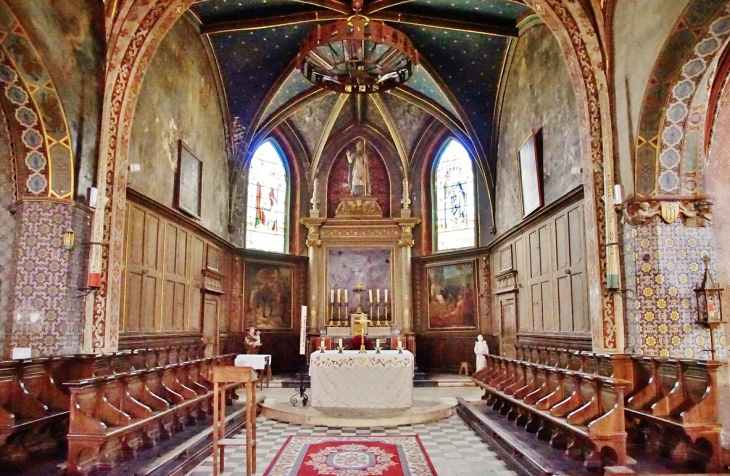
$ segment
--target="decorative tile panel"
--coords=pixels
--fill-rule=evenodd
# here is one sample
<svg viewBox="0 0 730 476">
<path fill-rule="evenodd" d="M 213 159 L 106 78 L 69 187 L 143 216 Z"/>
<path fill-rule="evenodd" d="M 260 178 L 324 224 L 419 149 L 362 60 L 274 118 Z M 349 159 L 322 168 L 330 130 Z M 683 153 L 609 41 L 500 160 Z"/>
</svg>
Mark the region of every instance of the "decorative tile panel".
<svg viewBox="0 0 730 476">
<path fill-rule="evenodd" d="M 696 324 L 697 315 L 694 289 L 700 285 L 704 271 L 703 255 L 711 256 L 711 272 L 717 277 L 715 249 L 712 240 L 712 226 L 701 228 L 686 227 L 679 220 L 667 225 L 659 216 L 643 225 L 625 226 L 624 233 L 627 293 L 628 346 L 630 352 L 653 356 L 700 359 L 705 360 L 710 359 L 710 338 L 708 329 Z M 716 336 L 718 358 L 723 359 L 727 358 L 726 338 L 722 329 L 717 329 Z"/>
<path fill-rule="evenodd" d="M 87 240 L 90 219 L 83 211 L 75 210 L 72 205 L 50 201 L 27 201 L 18 205 L 17 216 L 19 220 L 16 253 L 16 269 L 10 347 L 31 347 L 33 356 L 47 356 L 74 353 L 81 351 L 81 339 L 83 334 L 84 304 L 83 293 L 77 289 L 85 276 L 86 251 L 81 242 Z M 70 252 L 63 247 L 63 234 L 70 226 L 76 233 L 76 248 Z"/>
</svg>

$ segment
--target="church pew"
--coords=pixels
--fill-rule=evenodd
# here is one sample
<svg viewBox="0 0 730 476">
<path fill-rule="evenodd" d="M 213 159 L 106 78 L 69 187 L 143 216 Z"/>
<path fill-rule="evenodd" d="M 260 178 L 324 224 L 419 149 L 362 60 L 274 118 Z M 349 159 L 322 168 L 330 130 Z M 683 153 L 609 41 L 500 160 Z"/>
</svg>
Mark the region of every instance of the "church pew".
<svg viewBox="0 0 730 476">
<path fill-rule="evenodd" d="M 629 381 L 572 368 L 581 367 L 578 354 L 562 349 L 532 347 L 519 350 L 517 355 L 525 359 L 512 359 L 491 355 L 487 356 L 487 366 L 472 377 L 475 383 L 486 391 L 483 398 L 490 407 L 530 433 L 575 457 L 583 458 L 587 468 L 598 469 L 604 465 L 604 456 L 610 455 L 611 464 L 625 465 L 627 461 L 624 410 L 624 392 L 631 385 Z M 594 355 L 585 355 L 585 360 L 597 362 L 603 357 Z"/>
<path fill-rule="evenodd" d="M 89 474 L 98 471 L 108 471 L 118 466 L 125 459 L 133 457 L 138 451 L 152 447 L 161 439 L 167 439 L 197 419 L 205 418 L 212 413 L 211 400 L 213 396 L 209 378 L 209 371 L 213 365 L 232 365 L 235 355 L 231 354 L 212 358 L 180 361 L 169 353 L 156 352 L 156 362 L 168 362 L 160 366 L 104 376 L 98 376 L 64 383 L 71 395 L 68 440 L 68 475 Z M 235 390 L 236 384 L 231 384 L 226 388 L 229 395 Z"/>
<path fill-rule="evenodd" d="M 18 467 L 28 462 L 33 453 L 51 453 L 58 450 L 63 443 L 64 431 L 69 412 L 69 397 L 57 387 L 54 378 L 54 371 L 66 358 L 56 357 L 9 361 L 0 361 L 0 464 L 9 467 Z"/>
<path fill-rule="evenodd" d="M 677 463 L 699 466 L 701 471 L 718 472 L 722 466 L 722 451 L 720 443 L 721 426 L 718 421 L 717 373 L 721 363 L 716 361 L 703 361 L 642 356 L 635 356 L 634 361 L 639 382 L 638 389 L 627 401 L 626 413 L 635 429 L 637 443 L 643 444 L 653 453 L 670 458 Z"/>
</svg>

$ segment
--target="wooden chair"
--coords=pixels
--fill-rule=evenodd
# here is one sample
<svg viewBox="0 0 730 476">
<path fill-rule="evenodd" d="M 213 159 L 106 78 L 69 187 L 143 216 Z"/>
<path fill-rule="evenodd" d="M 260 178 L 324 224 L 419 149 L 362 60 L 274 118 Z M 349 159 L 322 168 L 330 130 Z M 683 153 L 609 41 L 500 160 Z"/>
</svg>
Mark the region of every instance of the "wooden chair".
<svg viewBox="0 0 730 476">
<path fill-rule="evenodd" d="M 247 476 L 253 475 L 256 471 L 256 429 L 255 422 L 256 416 L 255 401 L 257 374 L 251 367 L 215 366 L 212 369 L 212 379 L 214 387 L 213 448 L 213 475 L 215 476 L 224 471 L 224 447 L 229 446 L 246 446 L 246 464 Z M 224 393 L 231 383 L 243 383 L 246 390 L 246 404 L 245 415 L 246 439 L 225 438 L 225 397 Z"/>
</svg>

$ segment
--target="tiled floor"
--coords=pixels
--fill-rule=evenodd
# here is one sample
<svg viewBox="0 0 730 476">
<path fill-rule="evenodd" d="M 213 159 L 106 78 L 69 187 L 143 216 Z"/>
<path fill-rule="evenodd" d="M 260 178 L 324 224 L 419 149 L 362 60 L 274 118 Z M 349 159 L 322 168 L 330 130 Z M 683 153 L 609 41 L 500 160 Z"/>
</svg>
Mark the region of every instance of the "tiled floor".
<svg viewBox="0 0 730 476">
<path fill-rule="evenodd" d="M 375 436 L 398 435 L 410 435 L 415 434 L 419 436 L 439 476 L 480 476 L 484 475 L 511 476 L 517 474 L 507 468 L 497 455 L 468 428 L 458 416 L 453 416 L 447 419 L 428 424 L 395 427 L 391 428 L 373 427 L 365 429 L 316 427 L 292 425 L 262 418 L 257 423 L 258 448 L 257 453 L 257 475 L 262 475 L 266 470 L 286 440 L 290 435 Z M 232 447 L 227 450 L 224 476 L 234 476 L 245 475 L 245 447 Z M 195 469 L 188 474 L 191 476 L 211 475 L 212 470 L 212 460 L 210 457 Z"/>
</svg>

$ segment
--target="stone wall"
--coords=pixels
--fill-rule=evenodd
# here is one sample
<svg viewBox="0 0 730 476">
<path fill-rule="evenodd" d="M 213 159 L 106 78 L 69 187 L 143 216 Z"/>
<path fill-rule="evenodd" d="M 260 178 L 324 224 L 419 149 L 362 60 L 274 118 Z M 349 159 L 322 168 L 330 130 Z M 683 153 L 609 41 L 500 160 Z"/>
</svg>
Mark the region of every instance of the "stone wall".
<svg viewBox="0 0 730 476">
<path fill-rule="evenodd" d="M 130 144 L 129 163 L 141 165 L 141 171 L 129 173 L 128 186 L 166 206 L 173 208 L 175 178 L 178 156 L 178 140 L 182 140 L 203 163 L 201 225 L 227 240 L 229 185 L 224 121 L 213 69 L 199 35 L 186 18 L 182 18 L 172 28 L 161 44 L 153 59 L 143 82 L 134 118 Z"/>
<path fill-rule="evenodd" d="M 497 171 L 496 200 L 496 223 L 498 235 L 518 224 L 522 218 L 518 156 L 518 149 L 531 131 L 541 131 L 543 155 L 543 183 L 544 201 L 546 205 L 555 201 L 582 183 L 579 127 L 577 106 L 565 58 L 556 39 L 544 24 L 525 27 L 518 40 L 506 80 L 506 87 L 500 122 Z"/>
</svg>

